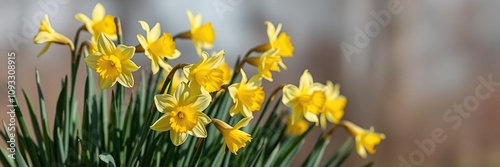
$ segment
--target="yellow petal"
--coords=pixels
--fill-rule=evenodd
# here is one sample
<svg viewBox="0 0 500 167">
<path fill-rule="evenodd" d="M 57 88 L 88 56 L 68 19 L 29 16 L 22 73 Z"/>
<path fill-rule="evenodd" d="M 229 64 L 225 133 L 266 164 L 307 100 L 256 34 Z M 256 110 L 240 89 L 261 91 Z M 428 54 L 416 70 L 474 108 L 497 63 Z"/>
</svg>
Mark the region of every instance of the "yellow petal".
<svg viewBox="0 0 500 167">
<path fill-rule="evenodd" d="M 166 94 L 157 94 L 159 95 L 155 95 L 155 103 L 156 107 L 159 112 L 164 113 L 172 111 L 177 105 L 178 102 L 177 101 L 172 95 Z"/>
<path fill-rule="evenodd" d="M 155 25 L 147 35 L 147 40 L 150 42 L 156 41 L 159 37 L 161 32 L 160 24 L 158 23 L 155 24 Z"/>
<path fill-rule="evenodd" d="M 302 89 L 309 89 L 313 84 L 313 80 L 312 76 L 307 69 L 303 72 L 303 73 L 301 77 L 300 78 L 300 86 L 298 86 Z"/>
<path fill-rule="evenodd" d="M 104 6 L 100 3 L 97 3 L 94 8 L 92 13 L 92 17 L 93 21 L 99 21 L 103 19 L 106 13 Z"/>
<path fill-rule="evenodd" d="M 117 81 L 122 85 L 125 87 L 129 88 L 133 87 L 134 83 L 134 80 L 131 72 L 127 71 L 122 72 L 119 76 L 118 75 Z"/>
<path fill-rule="evenodd" d="M 366 158 L 367 157 L 367 153 L 365 149 L 362 145 L 360 141 L 359 143 L 360 138 L 359 140 L 360 137 L 356 137 L 356 141 L 355 145 L 356 151 L 358 154 L 359 155 L 363 158 Z"/>
<path fill-rule="evenodd" d="M 241 129 L 243 127 L 247 126 L 253 118 L 254 117 L 246 117 L 248 118 L 244 118 L 239 121 L 234 127 L 233 129 Z"/>
<path fill-rule="evenodd" d="M 151 67 L 153 74 L 156 74 L 159 70 L 159 62 L 158 64 L 157 59 L 153 58 L 152 60 L 151 58 Z"/>
<path fill-rule="evenodd" d="M 49 43 L 46 43 L 43 49 L 38 53 L 37 57 L 40 57 L 41 56 L 50 48 L 51 42 L 47 42 Z"/>
<path fill-rule="evenodd" d="M 102 53 L 97 52 L 95 53 L 90 55 L 84 58 L 84 60 L 88 67 L 92 69 L 93 70 L 97 69 L 96 68 L 96 63 L 99 58 L 100 58 L 101 54 Z"/>
<path fill-rule="evenodd" d="M 169 131 L 171 129 L 169 121 L 170 117 L 169 118 L 168 114 L 165 114 L 159 118 L 154 124 L 150 126 L 151 129 L 157 131 L 162 132 Z"/>
<path fill-rule="evenodd" d="M 211 122 L 213 121 L 204 113 L 199 111 L 197 112 L 199 117 L 199 122 L 203 123 L 203 125 L 206 125 L 210 123 Z"/>
<path fill-rule="evenodd" d="M 99 86 L 102 90 L 107 89 L 113 86 L 116 82 L 116 80 L 110 80 L 99 77 L 98 81 L 99 85 Z"/>
<path fill-rule="evenodd" d="M 129 60 L 126 60 L 122 62 L 123 69 L 126 69 L 123 71 L 128 71 L 133 72 L 137 71 L 140 67 L 141 66 L 137 66 L 133 61 Z"/>
<path fill-rule="evenodd" d="M 197 124 L 192 130 L 193 136 L 200 138 L 206 138 L 207 136 L 207 132 L 204 124 L 200 121 L 199 120 Z"/>
<path fill-rule="evenodd" d="M 101 33 L 98 38 L 98 48 L 99 52 L 100 52 L 106 55 L 114 55 L 115 53 L 116 46 L 115 45 L 107 36 L 102 33 Z"/>
<path fill-rule="evenodd" d="M 187 133 L 178 133 L 174 131 L 170 131 L 170 136 L 172 143 L 176 146 L 178 146 L 182 144 L 186 141 L 187 137 Z"/>
<path fill-rule="evenodd" d="M 187 84 L 188 83 L 182 82 L 177 86 L 177 87 L 175 91 L 174 92 L 173 96 L 177 99 L 179 103 L 185 103 L 183 102 L 187 99 L 185 99 L 187 95 L 184 94 L 187 93 L 189 88 Z"/>
<path fill-rule="evenodd" d="M 206 109 L 210 103 L 211 101 L 211 96 L 206 94 L 202 94 L 200 95 L 190 95 L 194 97 L 191 97 L 186 103 L 190 104 L 190 105 L 194 110 L 198 111 L 202 111 Z"/>
<path fill-rule="evenodd" d="M 283 96 L 282 100 L 283 104 L 284 104 L 289 107 L 292 107 L 291 101 L 294 99 L 296 94 L 299 93 L 300 90 L 294 85 L 288 84 L 284 86 L 282 92 L 283 92 Z"/>
<path fill-rule="evenodd" d="M 310 112 L 306 112 L 304 115 L 305 119 L 311 122 L 315 123 L 316 127 L 317 126 L 319 121 L 318 116 Z"/>
<path fill-rule="evenodd" d="M 92 23 L 92 20 L 88 17 L 85 15 L 81 13 L 77 13 L 75 16 L 75 20 L 76 19 L 81 22 L 85 24 L 86 25 L 88 25 Z M 91 27 L 87 27 L 87 30 L 90 31 L 91 29 Z"/>
<path fill-rule="evenodd" d="M 150 29 L 148 24 L 146 24 L 148 23 L 142 20 L 139 20 L 138 22 L 141 26 L 141 28 L 145 31 L 147 32 L 145 33 L 149 33 Z"/>
</svg>

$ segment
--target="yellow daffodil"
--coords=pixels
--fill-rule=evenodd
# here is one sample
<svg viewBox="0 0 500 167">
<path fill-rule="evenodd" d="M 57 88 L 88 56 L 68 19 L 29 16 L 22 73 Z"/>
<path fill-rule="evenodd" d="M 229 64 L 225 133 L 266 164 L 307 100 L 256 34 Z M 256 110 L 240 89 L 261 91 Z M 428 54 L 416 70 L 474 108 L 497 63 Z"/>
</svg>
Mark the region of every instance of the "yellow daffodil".
<svg viewBox="0 0 500 167">
<path fill-rule="evenodd" d="M 245 117 L 251 117 L 253 116 L 252 112 L 259 110 L 264 99 L 265 94 L 261 85 L 262 81 L 261 77 L 257 75 L 253 76 L 249 81 L 247 78 L 245 72 L 241 70 L 242 77 L 241 82 L 232 85 L 228 87 L 229 92 L 235 104 L 231 107 L 230 111 L 230 115 L 234 117 L 237 113 L 241 113 Z"/>
<path fill-rule="evenodd" d="M 192 91 L 190 87 L 184 81 L 174 91 L 173 95 L 167 94 L 160 94 L 155 96 L 155 104 L 159 112 L 164 113 L 154 124 L 150 126 L 151 129 L 156 131 L 163 132 L 170 131 L 170 137 L 173 144 L 178 146 L 185 142 L 188 134 L 199 138 L 206 138 L 207 134 L 205 126 L 211 122 L 211 119 L 205 114 L 202 111 L 206 109 L 210 103 L 210 95 L 205 93 L 201 94 L 196 93 L 199 91 Z"/>
<path fill-rule="evenodd" d="M 286 132 L 287 134 L 291 134 L 295 136 L 298 136 L 302 134 L 308 129 L 309 125 L 310 124 L 306 121 L 302 119 L 301 119 L 293 124 L 292 124 L 290 115 L 287 119 L 287 127 Z"/>
<path fill-rule="evenodd" d="M 357 153 L 363 158 L 366 158 L 367 154 L 368 151 L 369 154 L 373 154 L 376 152 L 375 147 L 376 145 L 380 144 L 381 141 L 385 139 L 385 135 L 381 133 L 378 133 L 374 132 L 374 128 L 372 127 L 369 129 L 363 129 L 356 125 L 348 121 L 342 121 L 341 123 L 352 136 L 355 140 L 355 145 Z"/>
<path fill-rule="evenodd" d="M 258 57 L 251 57 L 247 58 L 247 63 L 248 63 L 258 68 L 258 75 L 267 80 L 271 82 L 273 81 L 272 75 L 271 71 L 281 72 L 280 66 L 280 64 L 282 68 L 286 69 L 286 66 L 282 63 L 282 59 L 276 54 L 280 51 L 271 49 L 263 53 L 262 56 Z"/>
<path fill-rule="evenodd" d="M 40 52 L 38 55 L 39 56 L 43 55 L 48 49 L 52 43 L 54 43 L 71 46 L 70 47 L 73 52 L 74 48 L 74 45 L 72 41 L 65 36 L 61 34 L 60 34 L 53 29 L 51 25 L 47 14 L 44 15 L 44 20 L 40 21 L 41 26 L 40 27 L 38 32 L 33 39 L 34 43 L 39 44 L 46 43 L 45 47 Z"/>
<path fill-rule="evenodd" d="M 131 59 L 135 52 L 135 47 L 122 45 L 115 46 L 115 44 L 102 33 L 98 38 L 97 45 L 98 51 L 86 57 L 84 60 L 88 67 L 95 71 L 99 74 L 99 78 L 98 82 L 101 89 L 107 89 L 111 87 L 118 81 L 122 85 L 126 87 L 133 87 L 134 83 L 132 72 L 137 71 L 140 67 L 135 64 Z"/>
<path fill-rule="evenodd" d="M 283 91 L 283 97 L 282 102 L 288 107 L 292 108 L 292 125 L 299 121 L 303 116 L 309 121 L 317 124 L 319 120 L 318 119 L 317 114 L 319 114 L 322 106 L 324 105 L 326 98 L 324 94 L 321 90 L 323 85 L 314 82 L 312 77 L 308 70 L 305 70 L 300 79 L 300 83 L 299 87 L 289 84 L 284 86 Z"/>
<path fill-rule="evenodd" d="M 141 25 L 142 29 L 146 31 L 146 37 L 140 34 L 137 35 L 138 40 L 145 52 L 146 57 L 148 57 L 151 61 L 151 66 L 153 74 L 157 73 L 160 67 L 164 68 L 165 70 L 170 71 L 172 67 L 162 58 L 174 59 L 178 58 L 181 54 L 176 48 L 175 42 L 173 40 L 170 34 L 164 32 L 160 37 L 161 30 L 159 22 L 151 29 L 147 23 L 141 20 L 139 23 Z"/>
<path fill-rule="evenodd" d="M 267 34 L 269 39 L 269 43 L 263 45 L 257 48 L 256 51 L 263 52 L 264 52 L 270 49 L 278 49 L 280 50 L 278 54 L 279 56 L 284 57 L 292 57 L 293 55 L 294 48 L 291 42 L 290 36 L 288 36 L 285 32 L 281 33 L 280 32 L 282 28 L 282 24 L 280 23 L 276 28 L 272 22 L 266 21 L 265 23 L 267 26 Z"/>
<path fill-rule="evenodd" d="M 251 135 L 243 131 L 239 130 L 241 128 L 246 126 L 250 121 L 253 117 L 246 117 L 248 118 L 244 118 L 237 123 L 234 127 L 232 127 L 223 121 L 216 119 L 212 120 L 215 126 L 222 134 L 224 138 L 224 142 L 222 148 L 222 152 L 225 153 L 225 149 L 227 145 L 227 147 L 233 154 L 237 155 L 237 151 L 241 148 L 246 146 L 246 143 L 251 141 L 252 138 Z"/>
<path fill-rule="evenodd" d="M 347 101 L 346 97 L 341 95 L 340 94 L 340 85 L 336 84 L 335 86 L 331 81 L 327 81 L 327 82 L 324 88 L 324 92 L 326 96 L 326 100 L 323 106 L 320 117 L 320 122 L 322 129 L 326 129 L 326 120 L 335 124 L 339 123 L 342 118 L 344 114 L 344 109 L 346 105 Z"/>
<path fill-rule="evenodd" d="M 103 33 L 110 39 L 112 40 L 116 40 L 117 38 L 116 29 L 116 25 L 114 21 L 115 16 L 110 15 L 106 15 L 106 11 L 104 7 L 101 3 L 97 3 L 94 8 L 92 14 L 92 19 L 81 13 L 76 14 L 75 17 L 76 19 L 85 24 L 87 30 L 91 35 L 92 33 L 92 38 L 97 39 L 100 34 Z"/>
<path fill-rule="evenodd" d="M 208 53 L 204 52 L 201 54 L 202 58 L 197 64 L 191 65 L 184 68 L 183 72 L 187 79 L 191 81 L 190 83 L 193 89 L 203 88 L 205 90 L 209 92 L 213 92 L 219 90 L 223 83 L 223 79 L 224 71 L 216 67 L 220 66 L 220 64 L 224 62 L 224 58 L 225 52 L 222 50 L 215 55 L 211 57 L 209 57 Z"/>
<path fill-rule="evenodd" d="M 217 68 L 222 70 L 224 72 L 223 77 L 223 84 L 229 84 L 231 82 L 233 71 L 229 65 L 224 61 L 224 62 L 220 64 Z M 215 55 L 214 53 L 213 55 Z"/>
<path fill-rule="evenodd" d="M 202 15 L 200 14 L 195 15 L 197 16 L 193 16 L 193 14 L 189 9 L 185 12 L 187 13 L 190 24 L 190 36 L 196 49 L 198 55 L 202 55 L 202 49 L 211 49 L 213 46 L 213 42 L 215 38 L 215 32 L 211 24 L 211 22 L 208 22 L 202 25 Z"/>
</svg>

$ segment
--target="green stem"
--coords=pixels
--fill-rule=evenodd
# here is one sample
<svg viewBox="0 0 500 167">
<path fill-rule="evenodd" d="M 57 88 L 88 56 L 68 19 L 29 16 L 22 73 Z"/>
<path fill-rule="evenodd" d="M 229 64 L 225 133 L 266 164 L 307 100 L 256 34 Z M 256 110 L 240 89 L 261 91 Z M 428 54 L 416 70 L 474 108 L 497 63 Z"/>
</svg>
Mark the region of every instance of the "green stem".
<svg viewBox="0 0 500 167">
<path fill-rule="evenodd" d="M 261 115 L 260 115 L 258 120 L 253 128 L 252 133 L 250 134 L 254 135 L 256 130 L 258 129 L 258 127 L 262 120 L 264 116 L 267 111 L 268 106 L 270 103 L 270 102 L 274 100 L 274 98 L 279 91 L 282 90 L 285 85 L 286 84 L 281 84 L 283 85 L 278 86 L 270 95 L 267 102 L 266 103 L 266 104 L 263 109 Z"/>
<path fill-rule="evenodd" d="M 123 44 L 123 40 L 122 29 L 121 23 L 119 17 L 115 17 L 114 21 L 116 26 L 117 40 L 118 44 Z"/>
</svg>

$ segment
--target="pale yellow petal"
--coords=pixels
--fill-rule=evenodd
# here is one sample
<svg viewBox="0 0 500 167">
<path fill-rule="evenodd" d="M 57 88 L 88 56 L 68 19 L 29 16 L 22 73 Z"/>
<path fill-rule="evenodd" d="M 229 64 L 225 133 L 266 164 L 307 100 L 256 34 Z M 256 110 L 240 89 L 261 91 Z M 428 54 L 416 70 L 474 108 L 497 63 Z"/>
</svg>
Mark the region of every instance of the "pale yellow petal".
<svg viewBox="0 0 500 167">
<path fill-rule="evenodd" d="M 126 60 L 122 62 L 122 66 L 125 72 L 126 71 L 134 72 L 137 71 L 140 67 L 141 66 L 137 66 L 133 61 L 129 60 Z"/>
<path fill-rule="evenodd" d="M 172 111 L 177 105 L 177 101 L 172 95 L 166 94 L 159 94 L 154 96 L 156 97 L 154 98 L 156 107 L 159 112 L 164 113 Z"/>
<path fill-rule="evenodd" d="M 202 122 L 199 121 L 196 126 L 192 129 L 193 136 L 200 138 L 206 138 L 207 136 L 207 132 L 205 126 Z"/>
<path fill-rule="evenodd" d="M 159 70 L 160 66 L 159 68 L 159 62 L 158 64 L 157 59 L 153 58 L 152 60 L 151 58 L 151 67 L 153 74 L 156 74 Z"/>
<path fill-rule="evenodd" d="M 272 41 L 276 40 L 274 39 L 276 38 L 273 38 L 275 35 L 276 34 L 275 27 L 270 21 L 266 21 L 265 23 L 267 26 L 267 32 L 268 38 Z"/>
<path fill-rule="evenodd" d="M 237 90 L 237 86 L 238 88 L 240 84 L 239 83 L 235 83 L 237 84 L 234 84 L 228 87 L 228 91 L 230 95 L 233 100 L 234 104 L 237 100 L 236 98 Z"/>
<path fill-rule="evenodd" d="M 183 102 L 184 100 L 184 93 L 188 91 L 185 90 L 190 88 L 188 87 L 187 83 L 183 82 L 181 82 L 177 87 L 175 91 L 174 92 L 173 96 L 179 101 L 177 102 Z"/>
<path fill-rule="evenodd" d="M 182 144 L 186 141 L 187 137 L 188 134 L 186 133 L 178 133 L 174 131 L 170 131 L 170 136 L 172 143 L 176 146 L 178 146 Z"/>
<path fill-rule="evenodd" d="M 147 32 L 145 33 L 149 33 L 150 29 L 148 23 L 142 20 L 139 20 L 138 22 L 143 30 Z"/>
<path fill-rule="evenodd" d="M 145 38 L 142 34 L 137 34 L 137 38 L 140 44 L 144 49 L 145 50 L 149 49 L 148 48 L 148 44 L 149 45 Z"/>
<path fill-rule="evenodd" d="M 313 80 L 312 76 L 307 69 L 303 72 L 303 73 L 301 77 L 300 78 L 300 86 L 298 86 L 302 89 L 309 89 L 313 84 Z"/>
<path fill-rule="evenodd" d="M 105 35 L 102 33 L 101 33 L 98 38 L 98 48 L 99 52 L 100 52 L 106 55 L 114 55 L 116 47 L 114 43 Z"/>
<path fill-rule="evenodd" d="M 118 76 L 117 81 L 122 85 L 125 87 L 130 88 L 134 86 L 134 81 L 132 73 L 128 71 L 125 71 L 123 72 Z"/>
<path fill-rule="evenodd" d="M 128 46 L 120 44 L 121 45 L 118 45 L 115 51 L 115 53 L 114 55 L 118 57 L 121 61 L 129 60 L 130 59 L 134 56 L 135 52 L 135 47 L 133 46 Z"/>
<path fill-rule="evenodd" d="M 93 23 L 92 22 L 92 20 L 88 17 L 85 15 L 81 13 L 77 13 L 75 16 L 75 19 L 85 24 L 85 25 Z M 90 28 L 91 30 L 91 27 L 87 27 L 88 30 Z"/>
<path fill-rule="evenodd" d="M 241 129 L 243 127 L 247 126 L 253 118 L 252 115 L 251 117 L 247 117 L 242 119 L 235 125 L 233 129 Z"/>
<path fill-rule="evenodd" d="M 93 21 L 99 21 L 103 19 L 104 19 L 104 17 L 106 13 L 104 6 L 100 3 L 97 3 L 93 10 L 92 15 L 92 16 Z"/>
<path fill-rule="evenodd" d="M 239 83 L 246 84 L 248 80 L 246 74 L 243 70 L 242 68 L 240 71 L 242 78 L 241 77 L 241 82 Z"/>
<path fill-rule="evenodd" d="M 166 114 L 165 114 L 159 118 L 154 124 L 150 126 L 151 129 L 157 131 L 162 132 L 169 131 L 171 129 L 169 121 L 170 117 Z"/>
<path fill-rule="evenodd" d="M 283 92 L 283 96 L 282 100 L 283 104 L 287 105 L 288 107 L 292 107 L 291 101 L 294 99 L 296 94 L 299 93 L 300 90 L 294 85 L 288 84 L 284 86 L 282 92 Z"/>
<path fill-rule="evenodd" d="M 95 70 L 96 68 L 96 63 L 99 58 L 100 58 L 101 54 L 102 53 L 97 52 L 95 53 L 90 55 L 84 58 L 84 60 L 87 65 L 90 69 Z"/>
<path fill-rule="evenodd" d="M 199 111 L 197 112 L 199 117 L 199 121 L 203 123 L 203 125 L 209 124 L 212 120 L 204 113 Z"/>
<path fill-rule="evenodd" d="M 361 137 L 357 136 L 355 140 L 356 140 L 355 147 L 357 152 L 362 158 L 366 158 L 367 157 L 367 153 L 365 149 L 361 143 L 360 141 L 359 143 L 359 141 Z"/>
<path fill-rule="evenodd" d="M 46 54 L 46 50 L 47 52 L 51 45 L 51 42 L 47 42 L 42 50 L 38 53 L 37 57 L 39 57 L 43 55 L 45 52 Z"/>
<path fill-rule="evenodd" d="M 155 25 L 147 35 L 147 40 L 150 42 L 156 41 L 160 36 L 161 32 L 160 24 L 158 23 L 155 24 Z"/>
<path fill-rule="evenodd" d="M 99 77 L 98 82 L 99 86 L 102 90 L 107 89 L 113 86 L 116 82 L 116 80 L 110 80 Z"/>
<path fill-rule="evenodd" d="M 314 114 L 310 112 L 306 112 L 304 115 L 305 119 L 311 122 L 315 123 L 315 125 L 318 125 L 319 120 L 317 115 Z"/>
<path fill-rule="evenodd" d="M 198 111 L 202 111 L 206 109 L 207 108 L 211 101 L 211 99 L 210 95 L 207 95 L 203 94 L 201 95 L 197 95 L 193 97 L 192 96 L 192 101 L 188 102 L 194 110 Z"/>
</svg>

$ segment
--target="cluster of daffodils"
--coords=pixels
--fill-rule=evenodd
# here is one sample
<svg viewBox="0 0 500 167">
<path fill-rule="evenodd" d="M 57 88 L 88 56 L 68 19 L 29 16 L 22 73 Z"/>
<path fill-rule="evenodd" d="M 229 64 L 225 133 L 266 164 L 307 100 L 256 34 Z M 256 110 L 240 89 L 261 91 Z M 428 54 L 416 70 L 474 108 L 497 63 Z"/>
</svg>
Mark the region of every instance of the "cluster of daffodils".
<svg viewBox="0 0 500 167">
<path fill-rule="evenodd" d="M 76 14 L 75 18 L 84 24 L 78 32 L 82 31 L 90 33 L 91 38 L 81 43 L 77 52 L 72 41 L 65 36 L 56 32 L 51 26 L 47 14 L 41 24 L 40 29 L 33 42 L 47 44 L 39 55 L 44 54 L 52 43 L 68 45 L 72 53 L 73 66 L 78 60 L 78 55 L 85 55 L 84 61 L 88 68 L 97 74 L 99 88 L 103 90 L 115 88 L 117 93 L 124 88 L 135 88 L 133 73 L 142 68 L 132 61 L 135 54 L 142 54 L 150 60 L 151 76 L 158 76 L 152 108 L 152 120 L 148 126 L 152 131 L 168 134 L 170 142 L 176 146 L 182 146 L 191 136 L 199 139 L 198 143 L 211 136 L 222 136 L 222 151 L 228 150 L 234 154 L 251 143 L 254 138 L 262 136 L 262 132 L 257 130 L 264 114 L 261 113 L 257 124 L 249 127 L 254 117 L 254 112 L 265 111 L 262 107 L 266 96 L 262 84 L 263 80 L 273 82 L 273 74 L 287 68 L 282 59 L 294 57 L 294 49 L 290 36 L 285 32 L 281 32 L 282 24 L 276 24 L 266 21 L 268 41 L 249 50 L 244 57 L 240 58 L 232 70 L 226 61 L 224 49 L 209 55 L 205 50 L 212 49 L 216 34 L 210 22 L 203 23 L 201 14 L 193 15 L 192 11 L 186 11 L 190 26 L 187 31 L 173 35 L 162 30 L 159 22 L 152 27 L 145 21 L 139 20 L 138 24 L 145 32 L 137 34 L 137 44 L 130 46 L 122 43 L 120 22 L 117 17 L 107 14 L 102 4 L 98 3 L 93 10 L 92 19 L 81 13 Z M 333 129 L 341 125 L 352 135 L 356 142 L 355 147 L 358 154 L 363 157 L 375 153 L 374 147 L 385 138 L 384 134 L 374 132 L 373 128 L 363 129 L 348 121 L 343 120 L 347 99 L 340 94 L 340 86 L 329 81 L 324 84 L 314 82 L 309 70 L 304 70 L 298 86 L 288 84 L 280 87 L 268 96 L 270 101 L 282 91 L 281 102 L 292 110 L 285 112 L 286 134 L 292 136 L 301 136 L 314 125 L 326 130 L 330 122 Z M 177 49 L 176 41 L 182 39 L 191 40 L 200 59 L 195 64 L 183 63 L 172 66 L 169 61 L 180 57 L 182 52 Z M 256 74 L 248 75 L 243 67 L 246 63 L 258 69 Z M 208 124 L 213 124 L 219 133 L 213 133 Z M 139 136 L 140 141 L 146 140 Z"/>
</svg>

